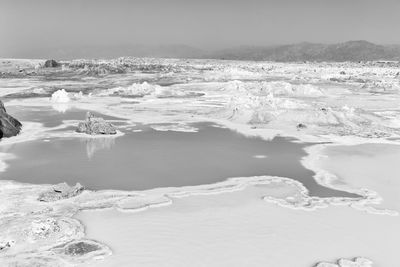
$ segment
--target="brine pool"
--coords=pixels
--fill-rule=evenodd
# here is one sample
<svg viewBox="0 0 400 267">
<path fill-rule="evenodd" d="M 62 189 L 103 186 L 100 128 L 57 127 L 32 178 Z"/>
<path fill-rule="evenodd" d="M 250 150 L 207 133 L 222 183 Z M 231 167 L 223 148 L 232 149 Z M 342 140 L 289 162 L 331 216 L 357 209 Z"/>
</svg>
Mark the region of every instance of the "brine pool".
<svg viewBox="0 0 400 267">
<path fill-rule="evenodd" d="M 308 154 L 303 150 L 308 144 L 297 142 L 293 139 L 277 137 L 269 141 L 256 137 L 248 137 L 213 123 L 204 122 L 190 125 L 198 130 L 193 132 L 171 131 L 160 131 L 150 125 L 138 125 L 119 128 L 125 135 L 117 137 L 105 137 L 91 138 L 86 136 L 40 139 L 18 143 L 5 147 L 0 145 L 0 152 L 11 153 L 14 157 L 6 160 L 8 167 L 0 175 L 0 179 L 37 184 L 53 184 L 64 182 L 71 184 L 80 183 L 89 189 L 98 190 L 107 189 L 130 190 L 142 190 L 161 187 L 176 187 L 216 183 L 231 177 L 244 177 L 266 175 L 286 177 L 299 181 L 309 190 L 310 195 L 321 197 L 358 197 L 358 195 L 325 187 L 317 183 L 313 177 L 315 173 L 301 165 L 300 159 Z M 46 127 L 61 125 L 63 120 L 83 120 L 87 111 L 72 109 L 62 113 L 49 109 L 33 107 L 10 107 L 7 111 L 22 121 L 32 121 L 41 122 Z M 125 120 L 96 113 L 120 126 L 126 124 Z M 67 127 L 61 131 L 74 131 L 73 127 Z M 165 123 L 164 128 L 170 126 Z"/>
</svg>

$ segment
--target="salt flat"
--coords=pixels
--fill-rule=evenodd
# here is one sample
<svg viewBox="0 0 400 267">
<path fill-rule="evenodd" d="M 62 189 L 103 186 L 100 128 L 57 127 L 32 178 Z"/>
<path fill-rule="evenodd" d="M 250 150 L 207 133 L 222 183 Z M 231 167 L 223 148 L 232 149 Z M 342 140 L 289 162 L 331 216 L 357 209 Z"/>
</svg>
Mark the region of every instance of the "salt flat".
<svg viewBox="0 0 400 267">
<path fill-rule="evenodd" d="M 24 126 L 20 135 L 0 141 L 2 178 L 0 183 L 1 207 L 0 261 L 5 265 L 72 266 L 120 266 L 128 262 L 146 266 L 188 266 L 244 266 L 313 266 L 322 261 L 331 262 L 333 267 L 339 258 L 367 257 L 377 266 L 395 266 L 398 261 L 396 253 L 400 234 L 397 198 L 397 166 L 400 122 L 398 65 L 374 62 L 356 63 L 288 63 L 199 60 L 118 58 L 114 60 L 79 60 L 62 62 L 59 68 L 43 68 L 41 60 L 0 60 L 8 63 L 0 80 L 0 94 L 11 115 L 20 116 Z M 318 186 L 349 193 L 349 197 L 315 196 L 295 177 L 280 177 L 270 173 L 245 177 L 239 173 L 224 181 L 192 185 L 141 190 L 118 190 L 84 191 L 78 196 L 49 203 L 37 201 L 40 194 L 51 189 L 51 184 L 24 184 L 6 180 L 7 168 L 12 169 L 14 150 L 28 143 L 49 142 L 53 145 L 62 140 L 95 140 L 99 137 L 86 136 L 73 132 L 79 120 L 73 110 L 96 111 L 110 121 L 123 120 L 121 124 L 116 123 L 118 134 L 109 138 L 111 143 L 126 137 L 128 131 L 135 133 L 138 124 L 163 134 L 196 132 L 193 125 L 206 121 L 248 137 L 254 137 L 267 141 L 284 137 L 299 143 L 313 143 L 299 162 L 312 173 Z M 268 152 L 256 151 L 249 156 L 250 161 L 270 160 Z M 368 259 L 348 263 L 340 266 L 373 266 Z M 68 253 L 70 246 L 91 248 L 78 255 Z M 41 113 L 42 120 L 27 113 L 23 109 Z M 80 143 L 84 150 L 89 141 Z M 72 165 L 69 175 L 75 175 Z"/>
<path fill-rule="evenodd" d="M 194 196 L 183 199 L 173 199 L 173 204 L 167 207 L 156 208 L 138 213 L 122 213 L 114 210 L 98 211 L 86 211 L 77 216 L 87 227 L 87 236 L 109 245 L 115 254 L 102 262 L 96 262 L 87 266 L 123 266 L 131 264 L 143 266 L 262 266 L 313 266 L 318 261 L 336 261 L 339 257 L 352 258 L 360 255 L 373 259 L 377 266 L 389 266 L 394 262 L 398 262 L 399 230 L 398 232 L 399 217 L 386 216 L 369 214 L 346 206 L 334 206 L 313 211 L 283 209 L 275 204 L 262 202 L 261 197 L 269 192 L 268 188 L 250 188 L 242 191 L 209 196 Z"/>
</svg>

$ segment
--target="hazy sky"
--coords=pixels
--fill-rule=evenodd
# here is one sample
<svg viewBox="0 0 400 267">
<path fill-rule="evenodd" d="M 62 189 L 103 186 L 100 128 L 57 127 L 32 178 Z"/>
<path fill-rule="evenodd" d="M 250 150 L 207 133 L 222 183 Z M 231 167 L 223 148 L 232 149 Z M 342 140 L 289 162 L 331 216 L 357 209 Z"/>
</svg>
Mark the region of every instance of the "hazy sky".
<svg viewBox="0 0 400 267">
<path fill-rule="evenodd" d="M 400 43 L 400 0 L 228 0 L 0 0 L 0 56 L 17 56 L 39 48 L 63 48 L 74 46 L 145 44 L 185 44 L 201 48 L 218 48 L 242 45 L 263 45 L 292 43 L 305 41 L 329 43 L 363 39 L 382 44 L 391 43 Z"/>
</svg>

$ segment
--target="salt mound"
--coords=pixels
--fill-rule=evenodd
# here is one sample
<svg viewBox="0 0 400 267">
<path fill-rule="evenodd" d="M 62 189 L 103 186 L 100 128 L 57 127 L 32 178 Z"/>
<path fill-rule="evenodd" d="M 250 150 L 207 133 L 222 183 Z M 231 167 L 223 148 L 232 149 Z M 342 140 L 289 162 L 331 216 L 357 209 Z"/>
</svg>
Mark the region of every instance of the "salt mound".
<svg viewBox="0 0 400 267">
<path fill-rule="evenodd" d="M 235 78 L 235 77 L 239 78 L 244 77 L 257 75 L 257 73 L 251 71 L 243 68 L 237 67 L 227 67 L 229 68 L 225 68 L 223 72 L 226 76 L 229 76 Z"/>
<path fill-rule="evenodd" d="M 260 93 L 270 94 L 271 93 L 278 96 L 287 96 L 308 97 L 319 97 L 324 95 L 321 90 L 315 86 L 310 84 L 305 84 L 293 85 L 287 82 L 278 81 L 276 82 L 262 82 L 257 86 Z"/>
<path fill-rule="evenodd" d="M 70 98 L 67 92 L 63 89 L 62 89 L 53 93 L 51 97 L 51 101 L 55 103 L 66 103 L 70 101 Z"/>
<path fill-rule="evenodd" d="M 161 86 L 157 85 L 153 85 L 146 82 L 142 82 L 144 83 L 134 83 L 131 85 L 127 87 L 117 87 L 109 89 L 105 92 L 100 94 L 101 95 L 113 95 L 126 96 L 137 97 L 141 97 L 152 94 L 157 91 L 162 91 L 162 90 Z"/>
<path fill-rule="evenodd" d="M 32 91 L 32 93 L 39 95 L 41 94 L 45 94 L 47 93 L 45 89 L 41 88 L 34 88 Z"/>
<path fill-rule="evenodd" d="M 336 108 L 326 107 L 322 105 L 313 106 L 302 100 L 296 97 L 316 97 L 324 94 L 314 85 L 295 85 L 285 82 L 261 82 L 256 83 L 230 82 L 223 87 L 232 95 L 229 101 L 222 111 L 222 115 L 232 121 L 250 124 L 269 124 L 275 127 L 295 127 L 295 125 L 304 125 L 308 128 L 318 129 L 327 128 L 330 132 L 335 131 L 342 135 L 356 134 L 361 136 L 376 136 L 380 130 L 375 128 L 374 132 L 366 131 L 366 128 L 370 127 L 379 123 L 379 117 L 372 114 L 367 114 L 362 110 L 350 107 Z"/>
<path fill-rule="evenodd" d="M 306 106 L 300 102 L 296 100 L 280 98 L 277 98 L 271 93 L 265 96 L 263 95 L 256 95 L 249 92 L 242 92 L 232 96 L 226 110 L 231 114 L 230 119 L 235 121 L 239 121 L 247 123 L 268 123 L 273 120 L 282 113 L 287 112 L 287 110 L 297 110 L 305 108 Z"/>
<path fill-rule="evenodd" d="M 185 97 L 198 97 L 204 95 L 204 93 L 195 92 L 178 90 L 174 88 L 169 87 L 165 87 L 155 84 L 150 84 L 146 82 L 140 83 L 134 83 L 127 87 L 117 87 L 109 89 L 106 91 L 99 94 L 101 96 L 106 96 L 113 95 L 129 97 L 136 97 L 153 96 L 159 98 L 171 98 L 176 97 L 180 98 Z"/>
<path fill-rule="evenodd" d="M 229 90 L 243 92 L 250 92 L 254 94 L 254 95 L 265 96 L 272 94 L 276 96 L 289 97 L 320 97 L 324 95 L 324 94 L 319 88 L 314 85 L 310 84 L 292 84 L 284 81 L 280 81 L 264 82 L 266 81 L 258 82 L 244 82 L 235 80 L 226 83 L 224 87 L 225 90 Z"/>
<path fill-rule="evenodd" d="M 276 81 L 272 82 L 262 82 L 257 85 L 256 85 L 258 93 L 263 94 L 271 94 L 271 93 L 278 96 L 291 95 L 294 93 L 293 88 L 291 84 L 286 82 Z"/>
<path fill-rule="evenodd" d="M 363 89 L 367 89 L 370 92 L 380 92 L 395 91 L 399 91 L 400 89 L 400 83 L 397 81 L 383 81 L 379 80 L 377 81 L 369 81 L 365 83 L 364 84 L 361 88 Z"/>
<path fill-rule="evenodd" d="M 81 91 L 78 92 L 80 93 L 74 93 L 72 96 L 73 100 L 74 98 L 75 100 L 84 98 L 83 92 Z"/>
<path fill-rule="evenodd" d="M 296 93 L 297 96 L 302 96 L 315 97 L 319 97 L 324 95 L 322 91 L 318 88 L 310 84 L 301 84 L 303 85 L 298 85 L 294 87 L 294 89 Z"/>
</svg>

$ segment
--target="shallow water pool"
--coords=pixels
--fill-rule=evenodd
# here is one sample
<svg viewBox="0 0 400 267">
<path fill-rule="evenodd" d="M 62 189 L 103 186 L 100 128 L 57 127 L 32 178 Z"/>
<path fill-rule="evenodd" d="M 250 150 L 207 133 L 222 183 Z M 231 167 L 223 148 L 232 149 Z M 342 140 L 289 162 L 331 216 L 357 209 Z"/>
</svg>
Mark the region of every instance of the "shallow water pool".
<svg viewBox="0 0 400 267">
<path fill-rule="evenodd" d="M 71 184 L 79 182 L 88 188 L 96 190 L 105 189 L 140 190 L 162 187 L 173 187 L 214 183 L 233 177 L 272 175 L 292 178 L 303 183 L 313 196 L 328 197 L 334 196 L 353 197 L 357 195 L 324 187 L 318 184 L 313 178 L 314 173 L 301 165 L 300 159 L 307 155 L 303 149 L 306 145 L 287 138 L 277 137 L 270 141 L 266 141 L 260 138 L 247 137 L 231 130 L 209 123 L 199 123 L 190 125 L 197 128 L 197 132 L 158 131 L 149 126 L 140 125 L 122 129 L 126 135 L 118 137 L 87 138 L 84 134 L 80 137 L 42 139 L 15 144 L 5 150 L 0 146 L 0 151 L 15 155 L 14 159 L 6 160 L 9 165 L 5 172 L 0 174 L 1 179 L 14 180 L 21 182 L 40 184 L 53 184 L 63 182 Z M 33 116 L 46 125 L 50 123 L 57 124 L 67 119 L 83 118 L 86 111 L 76 110 L 59 113 L 54 117 L 44 111 L 31 111 L 29 116 L 25 115 L 26 120 Z M 64 131 L 73 131 L 67 127 Z"/>
</svg>

